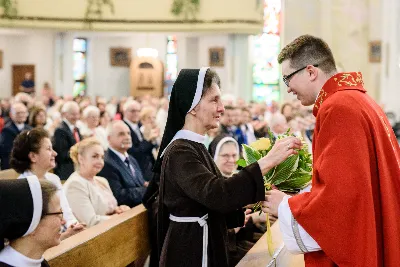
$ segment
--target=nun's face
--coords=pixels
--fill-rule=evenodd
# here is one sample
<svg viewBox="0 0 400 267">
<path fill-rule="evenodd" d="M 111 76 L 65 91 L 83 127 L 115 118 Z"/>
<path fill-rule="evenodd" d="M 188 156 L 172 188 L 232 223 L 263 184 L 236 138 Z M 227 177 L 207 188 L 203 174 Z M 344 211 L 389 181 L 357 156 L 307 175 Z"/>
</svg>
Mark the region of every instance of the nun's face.
<svg viewBox="0 0 400 267">
<path fill-rule="evenodd" d="M 61 230 L 60 232 L 61 226 L 65 224 L 65 220 L 63 218 L 62 214 L 50 214 L 55 213 L 61 212 L 60 200 L 57 194 L 55 193 L 48 204 L 48 215 L 44 215 L 40 221 L 36 229 L 31 233 L 32 237 L 35 241 L 38 246 L 43 249 L 47 249 L 56 246 L 60 244 Z"/>
<path fill-rule="evenodd" d="M 216 164 L 220 171 L 224 176 L 228 177 L 232 176 L 234 172 L 237 168 L 237 164 L 236 163 L 239 158 L 239 157 L 236 145 L 232 142 L 228 142 L 224 144 L 223 144 L 216 159 Z"/>
<path fill-rule="evenodd" d="M 196 117 L 202 124 L 206 131 L 211 129 L 218 128 L 221 116 L 224 111 L 224 106 L 221 99 L 221 94 L 219 86 L 213 83 L 212 86 L 208 90 L 206 94 L 202 97 L 198 105 L 193 109 L 196 113 Z"/>
</svg>

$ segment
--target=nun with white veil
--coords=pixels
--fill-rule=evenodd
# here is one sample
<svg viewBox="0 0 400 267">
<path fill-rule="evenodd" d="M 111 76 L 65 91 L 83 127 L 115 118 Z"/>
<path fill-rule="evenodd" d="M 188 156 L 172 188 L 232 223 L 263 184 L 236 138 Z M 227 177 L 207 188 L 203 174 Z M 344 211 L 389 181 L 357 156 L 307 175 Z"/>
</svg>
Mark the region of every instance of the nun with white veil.
<svg viewBox="0 0 400 267">
<path fill-rule="evenodd" d="M 219 126 L 219 121 L 224 108 L 221 98 L 220 79 L 216 72 L 208 68 L 186 69 L 181 70 L 173 87 L 169 107 L 168 118 L 162 141 L 158 158 L 154 168 L 155 173 L 159 173 L 160 187 L 159 191 L 158 224 L 158 244 L 160 255 L 159 266 L 206 266 L 221 267 L 228 266 L 228 255 L 226 247 L 227 229 L 242 226 L 244 222 L 244 214 L 239 210 L 247 204 L 265 200 L 263 177 L 270 169 L 283 161 L 295 152 L 302 145 L 299 139 L 292 137 L 279 140 L 267 156 L 248 166 L 227 180 L 223 177 L 206 148 L 204 144 L 206 132 Z"/>
</svg>

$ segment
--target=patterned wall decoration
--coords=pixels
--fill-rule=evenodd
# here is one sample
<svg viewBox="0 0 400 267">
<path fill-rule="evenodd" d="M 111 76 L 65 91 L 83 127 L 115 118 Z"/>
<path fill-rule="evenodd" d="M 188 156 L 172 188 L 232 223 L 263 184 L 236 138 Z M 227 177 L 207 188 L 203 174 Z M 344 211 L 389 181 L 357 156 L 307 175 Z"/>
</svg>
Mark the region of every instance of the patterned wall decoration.
<svg viewBox="0 0 400 267">
<path fill-rule="evenodd" d="M 178 17 L 183 17 L 184 20 L 195 20 L 200 8 L 200 0 L 174 0 L 172 4 L 171 11 L 171 13 Z"/>
<path fill-rule="evenodd" d="M 1 6 L 4 10 L 2 17 L 8 18 L 12 18 L 12 17 L 17 15 L 17 0 L 0 0 L 0 8 Z"/>
<path fill-rule="evenodd" d="M 85 14 L 85 20 L 89 21 L 92 19 L 101 19 L 103 14 L 103 9 L 106 5 L 110 10 L 113 15 L 114 13 L 114 5 L 112 0 L 87 0 L 87 6 Z"/>
</svg>

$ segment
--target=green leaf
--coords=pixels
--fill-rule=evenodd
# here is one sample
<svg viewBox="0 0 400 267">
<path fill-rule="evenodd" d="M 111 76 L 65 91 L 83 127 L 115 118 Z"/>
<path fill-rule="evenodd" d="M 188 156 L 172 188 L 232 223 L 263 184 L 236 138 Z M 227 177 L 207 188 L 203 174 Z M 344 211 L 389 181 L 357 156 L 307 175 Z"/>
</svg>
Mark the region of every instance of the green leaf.
<svg viewBox="0 0 400 267">
<path fill-rule="evenodd" d="M 270 127 L 267 127 L 267 129 L 270 141 L 271 141 L 271 147 L 275 144 L 275 140 L 274 142 L 275 138 L 274 135 L 271 130 Z"/>
<path fill-rule="evenodd" d="M 312 176 L 312 175 L 306 172 L 302 173 L 299 172 L 294 174 L 287 180 L 277 185 L 276 186 L 281 190 L 287 191 L 299 189 L 303 189 L 305 187 L 311 182 Z"/>
<path fill-rule="evenodd" d="M 244 159 L 240 159 L 237 161 L 237 165 L 241 167 L 246 167 L 247 165 L 245 160 Z"/>
<path fill-rule="evenodd" d="M 279 184 L 288 179 L 296 170 L 298 166 L 299 159 L 298 155 L 293 155 L 289 157 L 283 162 L 276 167 L 274 175 L 271 178 L 271 183 L 275 185 Z"/>
<path fill-rule="evenodd" d="M 251 147 L 247 145 L 244 144 L 242 145 L 243 149 L 243 155 L 245 160 L 247 164 L 248 165 L 249 165 L 259 160 L 262 156 L 258 151 Z"/>
</svg>

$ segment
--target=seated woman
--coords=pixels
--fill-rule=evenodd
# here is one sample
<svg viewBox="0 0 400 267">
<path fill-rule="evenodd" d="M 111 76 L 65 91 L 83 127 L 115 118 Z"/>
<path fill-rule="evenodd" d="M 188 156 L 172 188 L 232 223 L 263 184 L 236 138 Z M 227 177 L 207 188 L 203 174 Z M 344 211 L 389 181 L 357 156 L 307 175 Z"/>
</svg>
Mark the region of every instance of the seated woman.
<svg viewBox="0 0 400 267">
<path fill-rule="evenodd" d="M 82 120 L 83 124 L 81 128 L 80 129 L 80 133 L 82 134 L 83 138 L 94 137 L 92 136 L 97 137 L 103 147 L 103 149 L 107 149 L 108 148 L 108 144 L 106 131 L 103 127 L 99 127 L 100 119 L 100 109 L 95 106 L 90 105 L 85 108 L 82 113 Z"/>
<path fill-rule="evenodd" d="M 254 244 L 262 235 L 260 230 L 255 225 L 266 221 L 266 216 L 263 212 L 260 216 L 258 212 L 246 215 L 245 228 L 240 227 L 228 230 L 228 242 L 229 260 L 230 266 L 235 266 L 251 248 Z M 237 162 L 239 158 L 239 145 L 235 139 L 227 135 L 219 135 L 214 138 L 209 147 L 209 151 L 222 175 L 226 178 L 230 178 L 237 170 Z M 246 210 L 246 214 L 250 213 L 250 210 Z"/>
<path fill-rule="evenodd" d="M 70 155 L 75 165 L 75 171 L 68 179 L 64 185 L 64 190 L 73 212 L 79 221 L 86 224 L 90 227 L 108 219 L 115 214 L 119 214 L 130 209 L 129 207 L 124 205 L 118 206 L 117 202 L 110 188 L 108 181 L 104 178 L 95 175 L 102 170 L 104 163 L 104 151 L 100 143 L 94 136 L 83 140 L 70 148 Z"/>
<path fill-rule="evenodd" d="M 29 117 L 29 125 L 33 127 L 34 128 L 44 128 L 47 122 L 47 117 L 46 110 L 42 107 L 35 106 L 31 109 Z"/>
<path fill-rule="evenodd" d="M 56 186 L 58 190 L 57 194 L 60 200 L 66 222 L 65 227 L 61 236 L 61 240 L 69 237 L 85 229 L 85 225 L 79 224 L 72 212 L 66 197 L 62 189 L 62 185 L 59 176 L 48 172 L 55 167 L 55 156 L 58 154 L 53 150 L 51 142 L 47 131 L 41 128 L 36 128 L 29 131 L 25 131 L 18 135 L 14 141 L 13 147 L 10 158 L 10 165 L 15 171 L 21 174 L 18 178 L 25 178 L 31 175 L 35 175 L 41 180 L 48 180 Z"/>
<path fill-rule="evenodd" d="M 60 244 L 60 229 L 65 223 L 56 186 L 50 182 L 45 180 L 40 180 L 35 176 L 29 176 L 25 179 L 20 179 L 0 180 L 0 194 L 1 198 L 0 205 L 0 266 L 13 266 L 17 267 L 24 266 L 36 267 L 45 266 L 49 266 L 43 256 L 44 252 L 48 249 Z"/>
</svg>

